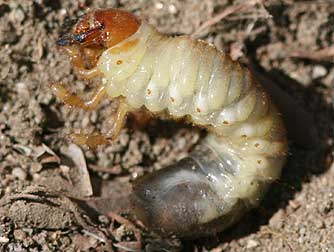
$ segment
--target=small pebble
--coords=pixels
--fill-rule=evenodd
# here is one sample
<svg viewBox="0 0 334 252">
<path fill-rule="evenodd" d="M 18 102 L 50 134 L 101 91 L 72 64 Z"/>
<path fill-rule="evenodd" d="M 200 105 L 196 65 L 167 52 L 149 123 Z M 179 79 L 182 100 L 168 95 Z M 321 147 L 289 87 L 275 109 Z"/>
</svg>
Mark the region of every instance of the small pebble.
<svg viewBox="0 0 334 252">
<path fill-rule="evenodd" d="M 110 178 L 110 174 L 106 173 L 102 173 L 104 174 L 101 174 L 101 178 L 104 180 L 108 180 Z"/>
<path fill-rule="evenodd" d="M 176 14 L 177 13 L 177 9 L 175 5 L 171 4 L 168 6 L 169 13 L 170 12 L 172 14 Z"/>
<path fill-rule="evenodd" d="M 163 3 L 159 2 L 155 3 L 155 8 L 159 10 L 160 10 L 164 7 Z"/>
<path fill-rule="evenodd" d="M 312 76 L 314 79 L 322 77 L 327 75 L 327 71 L 326 68 L 320 65 L 316 65 L 316 67 L 315 65 L 312 72 Z"/>
<path fill-rule="evenodd" d="M 40 172 L 42 169 L 42 165 L 39 163 L 35 162 L 33 163 L 32 163 L 30 168 L 30 172 L 33 174 Z"/>
<path fill-rule="evenodd" d="M 121 241 L 123 237 L 126 233 L 126 229 L 124 225 L 121 225 L 121 226 L 113 231 L 113 234 L 116 241 Z"/>
<path fill-rule="evenodd" d="M 22 82 L 18 82 L 17 84 L 16 82 L 16 89 L 19 95 L 25 97 L 29 97 L 30 94 L 28 89 L 26 83 Z"/>
<path fill-rule="evenodd" d="M 65 16 L 67 14 L 67 10 L 65 9 L 61 9 L 59 13 L 61 16 Z"/>
<path fill-rule="evenodd" d="M 257 247 L 259 244 L 259 242 L 255 240 L 251 239 L 247 241 L 247 243 L 246 248 L 249 249 Z"/>
<path fill-rule="evenodd" d="M 0 236 L 0 243 L 8 243 L 9 242 L 9 238 Z"/>
<path fill-rule="evenodd" d="M 322 229 L 326 227 L 326 226 L 323 220 L 319 219 L 315 219 L 315 227 L 318 229 Z"/>
<path fill-rule="evenodd" d="M 27 173 L 22 169 L 18 167 L 17 167 L 12 170 L 12 174 L 14 177 L 19 179 L 20 180 L 26 180 L 27 176 Z"/>
<path fill-rule="evenodd" d="M 15 239 L 17 240 L 21 240 L 22 241 L 27 237 L 26 233 L 22 230 L 20 229 L 16 229 L 18 230 L 15 230 L 13 234 Z"/>
<path fill-rule="evenodd" d="M 92 123 L 96 123 L 98 118 L 97 115 L 96 111 L 92 111 L 90 116 L 90 120 Z"/>
<path fill-rule="evenodd" d="M 82 119 L 82 128 L 87 128 L 89 124 L 89 118 L 90 117 L 86 116 Z"/>
<path fill-rule="evenodd" d="M 25 14 L 21 8 L 16 8 L 10 15 L 10 20 L 11 18 L 12 22 L 16 22 L 21 23 L 25 20 Z"/>
<path fill-rule="evenodd" d="M 305 227 L 301 227 L 299 230 L 299 233 L 301 236 L 305 234 L 306 232 L 306 228 Z"/>
<path fill-rule="evenodd" d="M 99 223 L 100 222 L 104 224 L 109 224 L 110 220 L 105 216 L 103 215 L 102 215 L 98 216 Z"/>
<path fill-rule="evenodd" d="M 22 232 L 23 231 L 30 236 L 32 236 L 33 232 L 33 229 L 31 228 L 22 228 Z"/>
</svg>

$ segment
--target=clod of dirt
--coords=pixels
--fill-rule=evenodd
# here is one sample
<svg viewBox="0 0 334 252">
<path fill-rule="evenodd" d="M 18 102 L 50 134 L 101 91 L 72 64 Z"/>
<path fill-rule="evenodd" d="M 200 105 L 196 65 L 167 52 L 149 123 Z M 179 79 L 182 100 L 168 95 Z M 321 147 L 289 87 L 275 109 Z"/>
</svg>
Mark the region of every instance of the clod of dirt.
<svg viewBox="0 0 334 252">
<path fill-rule="evenodd" d="M 61 229 L 68 228 L 72 226 L 74 217 L 72 213 L 68 211 L 59 208 L 58 205 L 51 205 L 40 203 L 35 202 L 15 201 L 11 206 L 9 210 L 9 216 L 17 225 L 22 227 L 27 226 L 32 226 L 37 228 L 46 229 Z"/>
<path fill-rule="evenodd" d="M 88 251 L 91 249 L 95 248 L 97 245 L 98 241 L 92 237 L 88 237 L 80 234 L 78 234 L 73 237 L 73 242 L 77 250 L 78 249 L 80 251 Z"/>
<path fill-rule="evenodd" d="M 72 227 L 74 223 L 77 222 L 75 217 L 76 213 L 73 211 L 78 211 L 71 201 L 65 197 L 53 194 L 41 188 L 31 188 L 22 193 L 6 197 L 2 201 L 8 209 L 7 216 L 14 221 L 17 226 L 26 227 L 28 226 L 43 229 L 63 229 Z"/>
<path fill-rule="evenodd" d="M 0 202 L 0 206 L 3 206 L 8 209 L 6 215 L 19 227 L 30 227 L 39 229 L 54 230 L 62 230 L 77 227 L 82 227 L 83 231 L 96 238 L 101 242 L 105 243 L 107 247 L 111 246 L 108 238 L 99 230 L 95 227 L 88 217 L 78 206 L 78 205 L 66 197 L 41 187 L 30 186 L 24 191 L 22 193 L 16 194 L 2 198 Z"/>
</svg>

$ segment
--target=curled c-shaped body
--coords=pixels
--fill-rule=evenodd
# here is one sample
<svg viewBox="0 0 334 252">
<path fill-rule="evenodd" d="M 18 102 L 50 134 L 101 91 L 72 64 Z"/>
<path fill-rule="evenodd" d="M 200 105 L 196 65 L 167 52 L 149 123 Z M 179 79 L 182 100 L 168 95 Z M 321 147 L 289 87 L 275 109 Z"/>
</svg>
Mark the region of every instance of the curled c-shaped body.
<svg viewBox="0 0 334 252">
<path fill-rule="evenodd" d="M 124 96 L 130 108 L 138 108 L 144 106 L 153 113 L 165 111 L 174 118 L 185 117 L 195 125 L 207 128 L 209 133 L 188 157 L 155 173 L 143 177 L 134 182 L 131 200 L 135 214 L 150 228 L 164 235 L 192 236 L 210 234 L 224 229 L 239 219 L 246 210 L 256 206 L 270 183 L 279 177 L 286 158 L 287 147 L 286 132 L 279 113 L 262 87 L 252 76 L 249 71 L 230 59 L 230 57 L 205 42 L 191 40 L 188 36 L 171 37 L 158 33 L 155 29 L 143 22 L 136 32 L 120 43 L 104 51 L 97 62 L 97 68 L 103 75 L 102 80 L 110 97 Z"/>
</svg>

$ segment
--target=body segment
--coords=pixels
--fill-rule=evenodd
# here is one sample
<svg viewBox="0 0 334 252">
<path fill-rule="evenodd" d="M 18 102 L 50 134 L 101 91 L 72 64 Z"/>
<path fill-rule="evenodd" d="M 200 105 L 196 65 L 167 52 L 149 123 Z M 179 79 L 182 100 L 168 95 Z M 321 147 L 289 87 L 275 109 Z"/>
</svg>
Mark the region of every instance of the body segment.
<svg viewBox="0 0 334 252">
<path fill-rule="evenodd" d="M 279 177 L 286 156 L 287 148 L 286 133 L 278 111 L 260 85 L 252 76 L 247 69 L 232 61 L 229 56 L 204 42 L 191 40 L 188 36 L 171 37 L 158 33 L 154 28 L 142 22 L 136 31 L 120 42 L 100 50 L 96 66 L 88 71 L 98 72 L 107 95 L 112 99 L 122 97 L 122 102 L 126 104 L 129 111 L 144 107 L 155 114 L 165 111 L 173 118 L 186 118 L 195 125 L 206 128 L 209 133 L 188 157 L 169 167 L 140 179 L 134 183 L 134 188 L 131 198 L 134 212 L 147 226 L 164 235 L 175 234 L 179 236 L 205 235 L 222 230 L 239 219 L 246 210 L 257 205 L 271 182 Z"/>
</svg>

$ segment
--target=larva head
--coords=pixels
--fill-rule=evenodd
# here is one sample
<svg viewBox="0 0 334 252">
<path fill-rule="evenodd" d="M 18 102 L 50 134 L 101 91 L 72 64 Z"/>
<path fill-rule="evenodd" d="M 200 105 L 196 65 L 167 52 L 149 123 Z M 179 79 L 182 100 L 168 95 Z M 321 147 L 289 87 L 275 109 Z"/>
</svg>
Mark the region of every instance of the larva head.
<svg viewBox="0 0 334 252">
<path fill-rule="evenodd" d="M 63 46 L 79 45 L 79 47 L 100 47 L 104 49 L 111 47 L 117 44 L 130 36 L 138 30 L 140 23 L 134 15 L 125 11 L 114 9 L 107 9 L 105 10 L 97 10 L 90 12 L 81 18 L 73 28 L 72 32 L 66 34 L 60 38 L 57 42 L 58 45 Z"/>
</svg>

